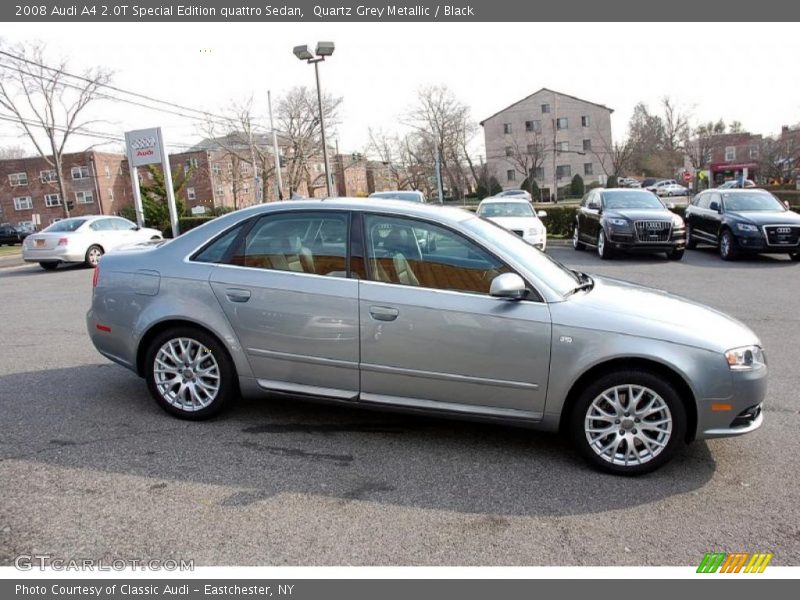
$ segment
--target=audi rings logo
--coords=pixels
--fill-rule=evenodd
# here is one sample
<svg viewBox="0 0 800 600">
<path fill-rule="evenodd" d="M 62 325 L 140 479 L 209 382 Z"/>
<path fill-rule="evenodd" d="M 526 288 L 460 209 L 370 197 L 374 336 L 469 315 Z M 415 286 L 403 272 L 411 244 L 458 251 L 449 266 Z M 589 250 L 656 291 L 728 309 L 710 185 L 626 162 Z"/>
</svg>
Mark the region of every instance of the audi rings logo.
<svg viewBox="0 0 800 600">
<path fill-rule="evenodd" d="M 148 137 L 143 137 L 132 140 L 130 145 L 134 150 L 138 150 L 151 149 L 155 147 L 157 143 L 156 137 L 151 136 L 146 136 Z"/>
<path fill-rule="evenodd" d="M 778 234 L 786 234 L 791 233 L 791 228 L 789 227 L 778 227 L 776 230 Z"/>
</svg>

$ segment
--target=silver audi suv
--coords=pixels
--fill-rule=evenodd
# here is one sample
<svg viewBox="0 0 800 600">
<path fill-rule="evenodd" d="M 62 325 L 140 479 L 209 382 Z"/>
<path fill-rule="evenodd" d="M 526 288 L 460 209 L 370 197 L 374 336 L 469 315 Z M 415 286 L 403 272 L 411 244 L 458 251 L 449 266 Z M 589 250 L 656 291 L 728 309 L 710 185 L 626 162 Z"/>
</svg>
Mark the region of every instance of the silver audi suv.
<svg viewBox="0 0 800 600">
<path fill-rule="evenodd" d="M 222 216 L 169 242 L 108 253 L 95 272 L 92 306 L 87 316 L 88 333 L 101 354 L 143 376 L 153 397 L 168 413 L 188 419 L 208 418 L 241 395 L 280 393 L 341 403 L 499 422 L 570 433 L 579 451 L 595 466 L 617 474 L 641 474 L 661 466 L 688 440 L 744 434 L 760 427 L 768 371 L 759 338 L 743 324 L 711 308 L 656 290 L 571 270 L 503 228 L 460 209 L 384 200 L 332 199 L 263 204 Z"/>
</svg>

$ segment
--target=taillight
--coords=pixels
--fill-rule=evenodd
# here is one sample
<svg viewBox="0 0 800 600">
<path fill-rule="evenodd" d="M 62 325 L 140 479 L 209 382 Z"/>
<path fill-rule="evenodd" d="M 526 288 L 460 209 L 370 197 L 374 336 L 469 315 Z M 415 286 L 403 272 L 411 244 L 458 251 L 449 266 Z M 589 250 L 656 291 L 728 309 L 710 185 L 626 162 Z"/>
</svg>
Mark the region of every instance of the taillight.
<svg viewBox="0 0 800 600">
<path fill-rule="evenodd" d="M 64 237 L 60 238 L 57 245 L 60 246 L 64 246 L 68 245 L 68 239 L 67 237 Z"/>
<path fill-rule="evenodd" d="M 98 281 L 99 277 L 99 266 L 98 266 L 94 268 L 94 270 L 92 284 L 93 288 L 96 288 L 97 286 Z"/>
</svg>

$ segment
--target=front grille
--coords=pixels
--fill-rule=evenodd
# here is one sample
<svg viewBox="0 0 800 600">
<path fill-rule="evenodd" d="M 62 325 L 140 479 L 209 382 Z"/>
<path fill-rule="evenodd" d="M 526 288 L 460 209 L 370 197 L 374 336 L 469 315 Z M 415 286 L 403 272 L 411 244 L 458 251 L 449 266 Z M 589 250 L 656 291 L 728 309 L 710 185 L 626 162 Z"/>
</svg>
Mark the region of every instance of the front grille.
<svg viewBox="0 0 800 600">
<path fill-rule="evenodd" d="M 800 241 L 800 226 L 784 225 L 768 225 L 763 227 L 764 232 L 768 246 L 797 246 Z"/>
<path fill-rule="evenodd" d="M 524 231 L 522 230 L 517 230 L 515 229 L 511 231 L 520 237 L 523 237 L 524 235 Z"/>
<path fill-rule="evenodd" d="M 672 221 L 649 221 L 636 221 L 634 224 L 638 242 L 650 243 L 669 242 L 671 235 Z"/>
</svg>

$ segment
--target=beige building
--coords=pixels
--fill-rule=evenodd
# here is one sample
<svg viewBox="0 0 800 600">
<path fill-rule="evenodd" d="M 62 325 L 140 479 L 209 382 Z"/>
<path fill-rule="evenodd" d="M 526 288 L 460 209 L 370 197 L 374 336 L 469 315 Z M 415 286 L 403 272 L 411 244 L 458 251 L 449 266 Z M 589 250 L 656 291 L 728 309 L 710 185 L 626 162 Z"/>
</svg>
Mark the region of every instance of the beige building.
<svg viewBox="0 0 800 600">
<path fill-rule="evenodd" d="M 612 170 L 609 150 L 612 143 L 610 116 L 613 110 L 603 105 L 544 88 L 483 120 L 487 164 L 489 171 L 505 189 L 519 188 L 529 174 L 533 175 L 545 198 L 549 196 L 554 185 L 561 187 L 568 185 L 576 174 L 582 177 L 585 184 L 596 182 L 603 184 Z"/>
</svg>

